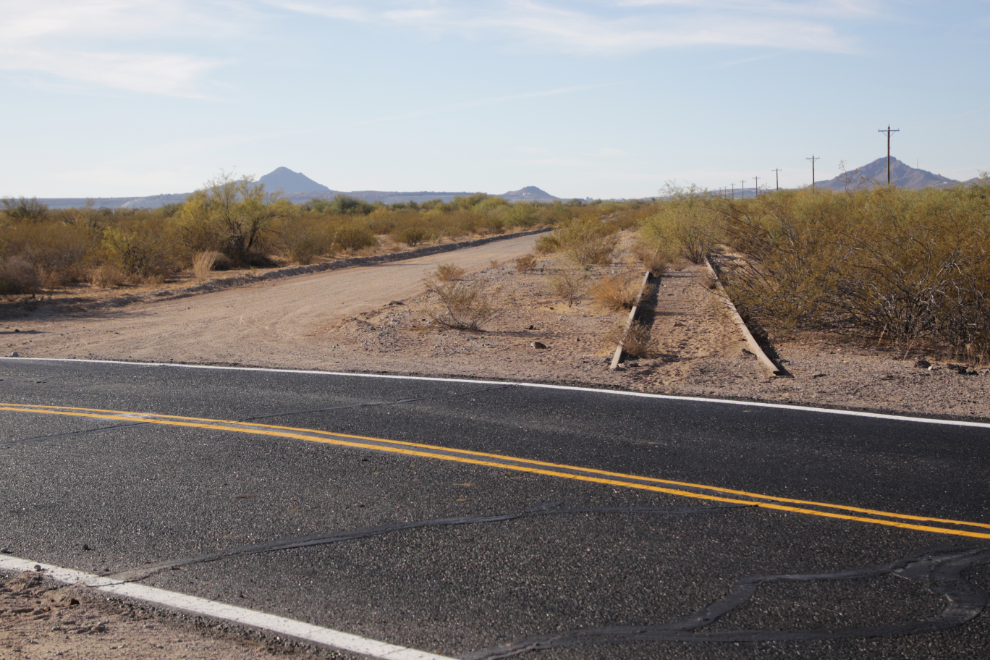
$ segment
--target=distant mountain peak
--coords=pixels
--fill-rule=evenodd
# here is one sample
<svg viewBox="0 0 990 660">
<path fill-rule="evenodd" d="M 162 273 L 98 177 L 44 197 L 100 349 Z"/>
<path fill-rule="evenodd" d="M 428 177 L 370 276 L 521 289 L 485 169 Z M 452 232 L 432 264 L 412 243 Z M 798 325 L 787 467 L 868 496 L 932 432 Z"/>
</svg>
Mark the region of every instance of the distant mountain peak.
<svg viewBox="0 0 990 660">
<path fill-rule="evenodd" d="M 836 190 L 868 188 L 877 185 L 887 185 L 887 160 L 885 156 L 860 167 L 849 171 L 830 180 L 816 183 L 820 187 Z M 890 160 L 890 169 L 891 185 L 902 188 L 915 190 L 931 187 L 937 187 L 944 188 L 956 185 L 958 181 L 924 170 L 911 167 L 892 156 Z"/>
<path fill-rule="evenodd" d="M 317 192 L 328 193 L 333 191 L 329 188 L 312 180 L 301 173 L 293 171 L 285 167 L 280 167 L 261 177 L 258 182 L 264 184 L 266 189 L 270 191 L 281 190 L 284 194 Z"/>
<path fill-rule="evenodd" d="M 500 196 L 511 201 L 553 201 L 559 199 L 535 186 L 527 186 L 515 191 L 510 191 Z"/>
</svg>

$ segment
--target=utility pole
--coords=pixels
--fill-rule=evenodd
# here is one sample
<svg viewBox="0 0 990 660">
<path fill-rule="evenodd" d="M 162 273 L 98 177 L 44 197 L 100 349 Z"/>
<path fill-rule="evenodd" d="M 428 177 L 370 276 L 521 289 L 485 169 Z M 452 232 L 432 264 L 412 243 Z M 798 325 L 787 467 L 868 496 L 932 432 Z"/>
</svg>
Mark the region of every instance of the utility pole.
<svg viewBox="0 0 990 660">
<path fill-rule="evenodd" d="M 776 190 L 779 191 L 779 174 L 780 168 L 775 168 L 777 169 L 771 170 L 775 172 L 776 176 Z"/>
<path fill-rule="evenodd" d="M 741 180 L 741 199 L 745 199 L 745 180 Z"/>
<path fill-rule="evenodd" d="M 758 195 L 758 176 L 755 176 L 754 179 L 755 183 L 754 192 L 754 197 Z"/>
<path fill-rule="evenodd" d="M 891 179 L 890 174 L 890 163 L 891 141 L 891 134 L 894 132 L 900 132 L 900 129 L 891 129 L 889 125 L 887 129 L 879 129 L 878 132 L 885 133 L 887 134 L 887 185 L 889 188 Z"/>
<path fill-rule="evenodd" d="M 734 183 L 732 183 L 731 186 L 732 186 L 731 191 L 731 198 L 734 199 Z"/>
<path fill-rule="evenodd" d="M 812 184 L 813 192 L 815 191 L 815 173 L 814 171 L 815 161 L 821 158 L 813 156 L 805 159 L 812 162 L 812 175 L 813 180 Z"/>
</svg>

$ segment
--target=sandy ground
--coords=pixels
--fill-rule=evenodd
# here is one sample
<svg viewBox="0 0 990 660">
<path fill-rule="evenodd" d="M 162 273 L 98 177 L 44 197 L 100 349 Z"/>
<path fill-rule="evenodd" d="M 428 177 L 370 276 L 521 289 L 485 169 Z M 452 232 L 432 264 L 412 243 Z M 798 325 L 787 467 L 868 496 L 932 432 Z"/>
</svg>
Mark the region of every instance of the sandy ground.
<svg viewBox="0 0 990 660">
<path fill-rule="evenodd" d="M 252 660 L 277 657 L 296 659 L 327 657 L 344 657 L 329 653 L 314 654 L 294 643 L 274 636 L 253 638 L 240 630 L 229 631 L 222 625 L 175 616 L 170 617 L 129 604 L 108 602 L 97 593 L 82 587 L 61 587 L 46 580 L 39 574 L 27 572 L 0 580 L 0 657 L 4 660 L 50 659 L 71 660 Z"/>
<path fill-rule="evenodd" d="M 773 345 L 790 377 L 775 377 L 760 366 L 726 313 L 724 303 L 709 285 L 706 269 L 684 262 L 660 278 L 655 294 L 648 299 L 645 320 L 651 327 L 648 356 L 626 360 L 618 372 L 607 368 L 615 345 L 604 339 L 611 329 L 623 322 L 626 314 L 601 311 L 586 292 L 573 307 L 549 292 L 548 275 L 569 266 L 558 258 L 541 258 L 534 269 L 519 273 L 513 260 L 530 252 L 537 236 L 520 236 L 477 247 L 383 264 L 261 281 L 189 297 L 176 288 L 135 297 L 133 305 L 105 296 L 101 303 L 43 304 L 28 312 L 22 305 L 7 305 L 0 320 L 0 354 L 28 357 L 91 358 L 464 377 L 578 385 L 660 393 L 749 400 L 969 419 L 990 420 L 990 371 L 981 366 L 960 367 L 921 354 L 809 335 L 774 341 Z M 50 602 L 23 576 L 9 583 L 0 606 L 0 648 L 18 648 L 15 658 L 80 657 L 228 658 L 268 656 L 272 645 L 218 638 L 211 632 L 167 622 L 160 634 L 143 624 L 128 628 L 132 610 L 107 609 L 107 605 L 83 603 L 79 614 Z M 504 311 L 478 333 L 444 329 L 429 320 L 435 301 L 425 294 L 422 279 L 441 263 L 456 263 L 467 270 L 465 280 L 484 284 Z M 588 283 L 609 272 L 639 276 L 638 268 L 628 255 L 611 266 L 583 271 Z"/>
</svg>

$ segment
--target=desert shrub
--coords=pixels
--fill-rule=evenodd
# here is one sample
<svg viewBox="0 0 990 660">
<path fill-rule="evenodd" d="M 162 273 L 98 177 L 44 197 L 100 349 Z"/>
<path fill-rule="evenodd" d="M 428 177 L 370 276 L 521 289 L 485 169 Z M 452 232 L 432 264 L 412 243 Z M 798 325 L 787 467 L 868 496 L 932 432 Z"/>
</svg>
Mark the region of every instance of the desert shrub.
<svg viewBox="0 0 990 660">
<path fill-rule="evenodd" d="M 34 265 L 27 259 L 21 256 L 14 256 L 0 261 L 0 295 L 35 294 L 41 289 L 41 279 Z"/>
<path fill-rule="evenodd" d="M 571 220 L 575 216 L 572 208 L 557 201 L 550 205 L 544 205 L 539 208 L 538 215 L 538 224 L 554 226 L 559 226 Z"/>
<path fill-rule="evenodd" d="M 452 263 L 439 264 L 434 273 L 434 277 L 441 282 L 449 282 L 461 279 L 463 278 L 466 272 L 464 268 Z"/>
<path fill-rule="evenodd" d="M 640 222 L 640 234 L 645 243 L 679 255 L 696 264 L 704 263 L 705 258 L 725 239 L 725 225 L 724 216 L 719 207 L 721 198 L 693 187 L 685 190 L 669 184 L 664 192 L 664 200 L 653 207 L 652 213 Z"/>
<path fill-rule="evenodd" d="M 31 222 L 44 220 L 49 213 L 47 205 L 40 202 L 35 198 L 29 199 L 22 197 L 18 199 L 8 198 L 0 199 L 0 203 L 3 207 L 3 213 L 12 220 L 17 221 L 31 221 Z"/>
<path fill-rule="evenodd" d="M 427 239 L 428 233 L 424 227 L 417 225 L 411 225 L 400 230 L 393 236 L 397 242 L 404 243 L 410 247 L 418 245 Z"/>
<path fill-rule="evenodd" d="M 574 305 L 583 295 L 587 279 L 584 271 L 566 264 L 557 264 L 555 268 L 548 270 L 546 274 L 547 286 L 551 294 L 567 302 L 569 307 Z"/>
<path fill-rule="evenodd" d="M 534 204 L 523 202 L 517 202 L 511 206 L 504 216 L 504 223 L 512 227 L 528 228 L 537 224 L 540 220 L 539 207 Z"/>
<path fill-rule="evenodd" d="M 747 256 L 746 265 L 726 271 L 728 289 L 741 308 L 774 325 L 838 330 L 852 328 L 898 340 L 923 341 L 975 353 L 990 351 L 990 196 L 978 186 L 945 190 L 908 191 L 885 187 L 841 193 L 800 191 L 761 196 L 753 200 L 726 202 L 718 206 L 728 222 L 731 243 Z"/>
<path fill-rule="evenodd" d="M 466 197 L 456 196 L 452 200 L 451 205 L 453 208 L 465 210 L 470 210 L 490 197 L 485 193 L 476 193 Z"/>
<path fill-rule="evenodd" d="M 50 222 L 38 222 L 30 225 L 30 232 L 27 236 L 21 235 L 25 242 L 22 246 L 21 254 L 33 264 L 42 280 L 42 285 L 50 291 L 61 286 L 84 279 L 88 259 L 97 246 L 96 239 L 87 227 Z"/>
<path fill-rule="evenodd" d="M 479 233 L 498 234 L 502 234 L 505 230 L 505 221 L 501 216 L 493 215 L 487 215 L 482 217 L 480 224 L 478 228 Z"/>
<path fill-rule="evenodd" d="M 183 204 L 181 203 L 166 203 L 157 209 L 158 212 L 165 217 L 170 218 L 174 217 L 180 214 Z"/>
<path fill-rule="evenodd" d="M 359 221 L 348 221 L 334 227 L 330 233 L 330 240 L 332 248 L 353 252 L 363 249 L 378 246 L 378 240 L 367 224 Z"/>
<path fill-rule="evenodd" d="M 537 261 L 535 255 L 531 254 L 527 254 L 515 260 L 515 267 L 516 271 L 522 273 L 528 272 L 534 268 Z"/>
<path fill-rule="evenodd" d="M 561 249 L 567 256 L 580 265 L 606 265 L 611 263 L 618 245 L 617 226 L 592 218 L 582 218 L 574 220 L 557 231 L 557 238 Z"/>
<path fill-rule="evenodd" d="M 261 247 L 265 234 L 270 231 L 274 222 L 295 212 L 291 204 L 275 195 L 266 195 L 263 185 L 254 183 L 251 176 L 235 180 L 227 173 L 223 173 L 189 196 L 179 215 L 184 231 L 184 243 L 191 252 L 220 251 L 237 264 L 251 263 L 268 250 Z"/>
<path fill-rule="evenodd" d="M 326 222 L 317 217 L 305 216 L 285 218 L 279 225 L 278 234 L 282 250 L 293 262 L 302 265 L 310 264 L 319 256 L 331 251 L 331 240 Z"/>
<path fill-rule="evenodd" d="M 560 248 L 560 242 L 557 236 L 553 234 L 546 234 L 539 237 L 534 244 L 534 250 L 539 254 L 543 255 L 552 254 L 558 252 Z"/>
<path fill-rule="evenodd" d="M 590 287 L 589 292 L 594 300 L 602 309 L 613 312 L 632 309 L 640 292 L 640 279 L 635 273 L 618 273 L 601 278 Z"/>
<path fill-rule="evenodd" d="M 367 217 L 368 228 L 376 235 L 392 234 L 397 226 L 408 224 L 404 219 L 408 213 L 388 207 L 383 207 L 375 210 Z M 419 216 L 415 212 L 407 215 Z"/>
<path fill-rule="evenodd" d="M 107 264 L 102 264 L 89 270 L 89 281 L 92 287 L 108 289 L 119 286 L 125 282 L 126 278 L 124 274 L 115 266 Z"/>
<path fill-rule="evenodd" d="M 503 312 L 499 299 L 500 289 L 490 290 L 484 281 L 467 282 L 463 281 L 444 281 L 435 273 L 423 280 L 427 294 L 434 299 L 434 306 L 427 311 L 431 319 L 436 323 L 446 327 L 469 330 L 480 330 L 481 326 L 495 318 Z"/>
<path fill-rule="evenodd" d="M 433 215 L 424 216 L 431 230 L 431 239 L 437 240 L 442 237 L 457 238 L 466 234 L 476 232 L 484 217 L 469 209 L 454 208 L 450 211 Z"/>
<path fill-rule="evenodd" d="M 377 209 L 374 205 L 358 198 L 341 193 L 335 196 L 334 200 L 313 199 L 306 205 L 309 209 L 322 214 L 333 215 L 368 215 Z"/>
<path fill-rule="evenodd" d="M 510 206 L 510 203 L 501 197 L 493 196 L 491 197 L 487 197 L 476 204 L 473 207 L 474 212 L 482 214 L 495 213 L 500 212 Z"/>
<path fill-rule="evenodd" d="M 105 263 L 117 269 L 130 279 L 145 283 L 156 283 L 172 277 L 177 269 L 175 263 L 166 246 L 153 235 L 128 231 L 109 226 L 104 232 L 102 241 L 105 255 Z"/>
</svg>

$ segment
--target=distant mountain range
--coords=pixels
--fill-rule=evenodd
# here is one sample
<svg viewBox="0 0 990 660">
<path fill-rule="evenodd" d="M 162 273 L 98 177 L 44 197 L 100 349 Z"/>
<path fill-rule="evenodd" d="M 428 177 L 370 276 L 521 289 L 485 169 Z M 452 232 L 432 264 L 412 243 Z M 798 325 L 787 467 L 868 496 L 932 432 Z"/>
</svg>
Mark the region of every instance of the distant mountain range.
<svg viewBox="0 0 990 660">
<path fill-rule="evenodd" d="M 280 191 L 283 197 L 294 203 L 302 203 L 314 199 L 332 199 L 341 192 L 318 183 L 303 174 L 284 167 L 279 167 L 273 171 L 259 178 L 258 183 L 264 184 L 267 192 Z M 389 204 L 414 201 L 418 203 L 438 199 L 448 202 L 455 197 L 466 197 L 477 193 L 467 192 L 440 192 L 354 191 L 343 193 L 371 203 L 378 202 Z M 190 193 L 178 193 L 139 197 L 107 198 L 92 198 L 93 205 L 97 208 L 157 208 L 167 204 L 184 202 Z M 509 201 L 552 202 L 560 199 L 534 186 L 528 186 L 518 190 L 496 195 Z M 49 198 L 38 200 L 53 209 L 84 207 L 88 200 L 83 198 Z"/>
<path fill-rule="evenodd" d="M 294 203 L 303 203 L 313 199 L 331 199 L 341 193 L 285 167 L 280 167 L 258 179 L 269 192 L 281 191 L 283 197 Z M 899 187 L 912 190 L 930 187 L 949 187 L 960 184 L 967 185 L 979 182 L 979 177 L 961 182 L 920 169 L 912 168 L 896 158 L 891 158 L 891 184 Z M 834 190 L 858 189 L 878 185 L 886 185 L 886 158 L 882 157 L 861 167 L 826 181 L 817 181 L 815 187 Z M 387 204 L 412 201 L 419 203 L 437 199 L 449 202 L 455 197 L 468 197 L 476 192 L 438 192 L 428 191 L 406 192 L 369 190 L 342 193 L 371 203 L 380 202 Z M 106 198 L 92 198 L 95 208 L 157 208 L 167 204 L 182 203 L 191 192 L 140 197 Z M 560 199 L 533 185 L 516 190 L 494 195 L 511 202 L 554 202 Z M 89 200 L 82 198 L 49 198 L 38 200 L 53 209 L 83 207 Z M 755 190 L 748 188 L 741 192 L 737 189 L 735 194 L 750 198 Z"/>
</svg>

